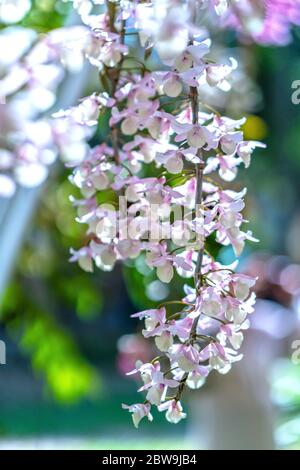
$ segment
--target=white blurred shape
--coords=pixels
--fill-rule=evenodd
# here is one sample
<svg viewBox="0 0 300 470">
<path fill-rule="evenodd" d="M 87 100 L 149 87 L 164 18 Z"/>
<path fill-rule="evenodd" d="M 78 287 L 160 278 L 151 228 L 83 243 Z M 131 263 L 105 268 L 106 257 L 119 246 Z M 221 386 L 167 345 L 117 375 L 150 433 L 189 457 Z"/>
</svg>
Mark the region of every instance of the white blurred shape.
<svg viewBox="0 0 300 470">
<path fill-rule="evenodd" d="M 46 180 L 48 173 L 48 171 L 46 167 L 38 163 L 29 164 L 27 162 L 25 165 L 21 165 L 15 168 L 15 176 L 18 183 L 25 187 L 29 188 L 33 187 L 38 186 Z"/>
<path fill-rule="evenodd" d="M 23 28 L 18 26 L 19 27 L 10 27 L 6 28 L 1 32 L 0 37 L 0 48 L 1 52 L 0 57 L 0 67 L 5 67 L 14 64 L 29 48 L 33 41 L 36 37 L 36 33 L 32 30 L 27 28 Z"/>
</svg>

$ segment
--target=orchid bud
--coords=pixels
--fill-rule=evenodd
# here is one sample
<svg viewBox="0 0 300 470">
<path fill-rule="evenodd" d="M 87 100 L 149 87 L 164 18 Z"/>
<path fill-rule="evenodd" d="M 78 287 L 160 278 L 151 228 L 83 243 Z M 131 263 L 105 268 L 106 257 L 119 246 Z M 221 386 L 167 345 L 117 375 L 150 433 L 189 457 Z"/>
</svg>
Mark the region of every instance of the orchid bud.
<svg viewBox="0 0 300 470">
<path fill-rule="evenodd" d="M 104 249 L 101 254 L 101 260 L 105 266 L 112 266 L 115 264 L 116 260 L 116 255 L 112 249 L 108 248 L 106 249 Z"/>
<path fill-rule="evenodd" d="M 148 331 L 154 329 L 157 323 L 157 320 L 150 317 L 149 317 L 145 319 L 145 323 L 146 331 Z"/>
<path fill-rule="evenodd" d="M 250 166 L 251 158 L 251 148 L 246 144 L 242 145 L 240 145 L 237 152 L 240 158 L 242 159 L 246 169 L 247 168 Z"/>
<path fill-rule="evenodd" d="M 93 272 L 93 265 L 92 261 L 90 257 L 86 256 L 87 257 L 81 257 L 78 259 L 78 263 L 81 268 L 85 271 L 89 272 Z"/>
<path fill-rule="evenodd" d="M 234 349 L 236 350 L 240 349 L 241 346 L 244 338 L 243 333 L 239 332 L 234 332 L 230 337 L 229 335 L 229 340 Z"/>
<path fill-rule="evenodd" d="M 249 296 L 250 292 L 250 288 L 248 284 L 249 283 L 241 282 L 243 281 L 238 281 L 234 283 L 234 292 L 236 297 L 241 300 L 244 300 Z"/>
<path fill-rule="evenodd" d="M 225 313 L 225 317 L 230 321 L 235 323 L 236 324 L 242 324 L 246 318 L 247 316 L 247 312 L 242 310 L 239 308 L 228 308 Z"/>
<path fill-rule="evenodd" d="M 140 188 L 138 185 L 134 185 L 134 184 L 128 186 L 125 191 L 126 198 L 127 198 L 129 202 L 135 202 L 139 200 L 141 196 L 141 193 L 138 192 Z"/>
<path fill-rule="evenodd" d="M 206 300 L 208 301 L 203 301 L 203 303 L 201 309 L 204 314 L 208 316 L 216 316 L 220 313 L 221 309 L 219 302 L 218 302 L 214 300 Z"/>
<path fill-rule="evenodd" d="M 212 369 L 219 371 L 225 367 L 226 365 L 225 361 L 219 356 L 218 356 L 215 355 L 210 357 L 209 364 Z"/>
<path fill-rule="evenodd" d="M 166 387 L 162 386 L 158 385 L 159 386 L 154 386 L 150 388 L 146 396 L 146 399 L 152 404 L 157 406 L 160 405 L 163 393 L 164 393 L 164 388 Z"/>
<path fill-rule="evenodd" d="M 193 59 L 191 55 L 188 51 L 186 51 L 184 52 L 178 57 L 177 57 L 174 65 L 174 69 L 179 72 L 183 72 L 188 70 L 192 67 L 193 63 Z"/>
<path fill-rule="evenodd" d="M 82 195 L 86 198 L 92 197 L 95 193 L 95 189 L 94 185 L 92 185 L 90 181 L 87 182 L 82 184 L 81 191 Z"/>
<path fill-rule="evenodd" d="M 144 161 L 145 163 L 149 163 L 153 161 L 155 158 L 156 152 L 154 146 L 144 144 L 140 146 L 140 150 L 142 154 L 144 157 Z"/>
<path fill-rule="evenodd" d="M 173 401 L 166 413 L 166 419 L 171 423 L 177 424 L 180 421 L 185 418 L 186 418 L 186 413 L 183 412 L 183 409 L 181 404 L 180 401 L 177 401 L 173 400 Z"/>
<path fill-rule="evenodd" d="M 107 176 L 104 172 L 94 176 L 93 177 L 92 179 L 94 187 L 98 190 L 103 190 L 108 188 L 109 184 L 109 180 Z"/>
<path fill-rule="evenodd" d="M 206 139 L 204 134 L 200 126 L 196 125 L 188 132 L 187 137 L 188 144 L 192 147 L 198 148 L 202 148 L 205 144 L 206 143 Z"/>
<path fill-rule="evenodd" d="M 206 70 L 206 79 L 208 84 L 213 87 L 214 86 L 218 85 L 218 84 L 223 77 L 222 72 L 221 74 L 220 67 L 218 66 L 208 66 Z"/>
<path fill-rule="evenodd" d="M 157 117 L 156 117 L 152 119 L 151 120 L 148 125 L 148 130 L 150 134 L 153 139 L 158 139 L 161 129 L 161 119 Z"/>
<path fill-rule="evenodd" d="M 122 57 L 120 51 L 112 47 L 110 49 L 101 54 L 101 58 L 104 64 L 108 67 L 113 67 L 120 62 L 120 61 Z"/>
<path fill-rule="evenodd" d="M 190 389 L 195 390 L 201 388 L 205 383 L 205 377 L 194 371 L 188 374 L 187 385 Z"/>
<path fill-rule="evenodd" d="M 165 166 L 168 172 L 172 174 L 177 174 L 182 172 L 183 168 L 183 161 L 181 157 L 176 155 L 167 160 Z"/>
<path fill-rule="evenodd" d="M 228 211 L 220 216 L 220 219 L 219 219 L 222 226 L 226 229 L 228 229 L 235 226 L 236 222 L 236 215 L 234 212 L 230 211 Z"/>
</svg>

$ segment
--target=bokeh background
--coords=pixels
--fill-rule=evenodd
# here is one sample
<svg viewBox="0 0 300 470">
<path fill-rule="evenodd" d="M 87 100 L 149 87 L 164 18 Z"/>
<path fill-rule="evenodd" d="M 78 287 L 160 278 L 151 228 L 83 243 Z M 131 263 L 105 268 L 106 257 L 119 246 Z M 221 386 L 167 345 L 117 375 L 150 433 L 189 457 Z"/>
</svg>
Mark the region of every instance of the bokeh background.
<svg viewBox="0 0 300 470">
<path fill-rule="evenodd" d="M 142 423 L 138 433 L 121 407 L 121 403 L 135 403 L 137 398 L 135 381 L 124 376 L 138 358 L 146 360 L 153 352 L 140 335 L 138 322 L 130 318 L 131 314 L 168 298 L 173 299 L 183 283 L 178 278 L 171 287 L 161 283 L 140 259 L 117 268 L 111 273 L 87 273 L 68 261 L 70 247 L 80 248 L 85 229 L 75 222 L 75 211 L 68 198 L 75 190 L 68 180 L 68 171 L 60 161 L 53 165 L 46 183 L 38 189 L 19 189 L 11 199 L 0 199 L 0 339 L 6 342 L 6 365 L 0 365 L 0 448 L 85 448 L 108 449 L 247 448 L 300 448 L 300 366 L 295 355 L 295 340 L 300 340 L 300 106 L 292 103 L 292 82 L 300 79 L 300 30 L 294 27 L 292 43 L 284 47 L 264 47 L 242 41 L 232 32 L 220 33 L 214 53 L 219 56 L 233 55 L 238 58 L 242 68 L 235 76 L 235 91 L 211 100 L 213 104 L 234 117 L 247 115 L 244 131 L 247 139 L 264 140 L 268 149 L 256 151 L 251 168 L 234 184 L 238 188 L 248 186 L 246 213 L 259 244 L 248 244 L 241 261 L 241 270 L 260 276 L 257 286 L 258 304 L 244 347 L 245 359 L 223 378 L 212 374 L 204 388 L 187 396 L 184 405 L 191 410 L 188 420 L 176 426 L 166 423 L 163 416 L 155 416 L 153 424 Z M 0 17 L 0 37 L 9 28 L 28 28 L 42 34 L 70 22 L 70 4 L 53 0 L 29 1 L 30 7 L 16 18 Z M 81 97 L 98 87 L 93 71 L 87 70 L 81 92 Z M 232 259 L 231 250 L 223 249 L 216 255 L 225 262 Z M 5 138 L 5 126 L 1 126 L 0 140 Z M 0 49 L 0 77 L 4 72 Z M 76 83 L 78 71 L 70 78 Z"/>
</svg>

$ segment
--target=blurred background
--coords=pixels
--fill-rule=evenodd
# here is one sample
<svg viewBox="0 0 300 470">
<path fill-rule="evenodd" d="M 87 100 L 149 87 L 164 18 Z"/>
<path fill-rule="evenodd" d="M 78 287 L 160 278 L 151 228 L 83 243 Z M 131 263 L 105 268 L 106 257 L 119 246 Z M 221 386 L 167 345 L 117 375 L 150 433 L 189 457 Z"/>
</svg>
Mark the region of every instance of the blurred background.
<svg viewBox="0 0 300 470">
<path fill-rule="evenodd" d="M 129 315 L 166 299 L 173 299 L 182 288 L 182 281 L 178 277 L 171 286 L 160 283 L 141 258 L 116 268 L 112 273 L 87 273 L 68 261 L 70 247 L 80 248 L 85 228 L 75 222 L 75 210 L 69 200 L 70 195 L 76 196 L 74 188 L 68 180 L 68 171 L 59 160 L 41 175 L 37 170 L 37 179 L 46 180 L 36 188 L 29 187 L 24 172 L 17 173 L 17 186 L 12 190 L 12 182 L 0 180 L 0 339 L 6 343 L 6 364 L 0 364 L 0 448 L 85 448 L 106 449 L 271 448 L 300 449 L 300 352 L 300 278 L 300 106 L 292 103 L 292 82 L 300 79 L 300 29 L 292 28 L 293 41 L 283 47 L 263 47 L 241 39 L 233 32 L 219 32 L 213 54 L 217 57 L 236 56 L 241 68 L 233 76 L 233 91 L 215 97 L 205 90 L 207 101 L 232 117 L 248 116 L 244 130 L 246 139 L 264 140 L 268 149 L 256 151 L 251 167 L 234 184 L 236 188 L 248 187 L 246 215 L 260 244 L 248 244 L 241 261 L 240 269 L 260 277 L 256 288 L 259 299 L 243 349 L 245 357 L 227 376 L 211 375 L 203 389 L 186 396 L 185 406 L 190 409 L 189 419 L 176 426 L 169 425 L 162 416 L 156 416 L 152 424 L 142 423 L 137 433 L 120 404 L 137 402 L 136 383 L 124 375 L 138 359 L 146 360 L 154 353 L 139 333 L 140 326 Z M 46 91 L 34 86 L 10 91 L 10 100 L 0 105 L 0 169 L 5 169 L 11 122 L 23 118 L 31 122 L 51 115 L 53 111 L 76 103 L 77 99 L 99 88 L 94 72 L 81 64 L 73 64 L 54 78 Z M 0 0 L 0 92 L 15 57 L 16 63 L 47 32 L 78 22 L 70 10 L 70 2 L 50 0 L 10 2 L 10 9 Z M 223 262 L 232 261 L 232 253 L 224 248 L 220 251 L 215 247 L 216 254 Z M 105 130 L 99 129 L 97 140 Z"/>
</svg>

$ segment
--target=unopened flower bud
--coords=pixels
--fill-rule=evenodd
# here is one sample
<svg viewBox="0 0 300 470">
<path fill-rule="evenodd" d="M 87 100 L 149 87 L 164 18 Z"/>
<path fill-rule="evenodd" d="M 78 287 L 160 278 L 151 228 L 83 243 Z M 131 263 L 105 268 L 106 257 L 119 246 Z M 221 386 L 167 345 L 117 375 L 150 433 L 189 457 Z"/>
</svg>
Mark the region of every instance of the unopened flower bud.
<svg viewBox="0 0 300 470">
<path fill-rule="evenodd" d="M 174 98 L 180 95 L 182 91 L 183 87 L 181 82 L 179 78 L 175 75 L 173 75 L 165 81 L 163 86 L 163 90 L 166 95 L 170 97 L 174 97 Z"/>
<path fill-rule="evenodd" d="M 159 350 L 163 352 L 166 352 L 173 344 L 173 338 L 170 332 L 164 331 L 161 335 L 156 337 L 155 340 L 156 345 Z"/>
</svg>

